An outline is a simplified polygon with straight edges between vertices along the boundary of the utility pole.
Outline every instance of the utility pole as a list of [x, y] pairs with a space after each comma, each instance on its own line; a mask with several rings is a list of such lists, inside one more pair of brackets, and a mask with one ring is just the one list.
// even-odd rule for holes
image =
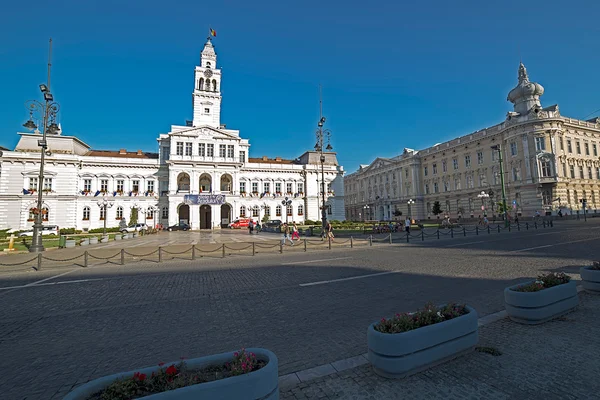
[[500, 144], [490, 147], [494, 150], [497, 150], [499, 157], [500, 175], [502, 195], [502, 201], [505, 224], [506, 228], [509, 226], [508, 215], [507, 211], [506, 194], [504, 176], [503, 161], [502, 148]]

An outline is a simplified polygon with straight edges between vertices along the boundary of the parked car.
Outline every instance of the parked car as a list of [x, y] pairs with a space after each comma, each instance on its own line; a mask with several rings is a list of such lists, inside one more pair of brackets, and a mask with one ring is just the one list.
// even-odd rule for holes
[[126, 228], [121, 228], [120, 232], [121, 231], [123, 233], [129, 233], [134, 232], [145, 231], [149, 228], [148, 227], [145, 223], [138, 223], [136, 224], [130, 225]]
[[248, 228], [250, 219], [248, 218], [240, 218], [236, 220], [229, 224], [229, 226], [231, 229], [235, 229]]
[[[41, 234], [42, 236], [47, 235], [53, 235], [58, 236], [59, 234], [59, 227], [55, 225], [48, 225], [42, 227]], [[33, 229], [26, 231], [19, 234], [19, 237], [33, 237]]]
[[281, 230], [282, 221], [280, 220], [270, 220], [265, 223], [264, 222], [261, 229], [267, 232], [280, 232]]
[[169, 231], [177, 231], [181, 230], [183, 231], [187, 231], [191, 228], [190, 227], [187, 223], [181, 223], [170, 226], [166, 229]]

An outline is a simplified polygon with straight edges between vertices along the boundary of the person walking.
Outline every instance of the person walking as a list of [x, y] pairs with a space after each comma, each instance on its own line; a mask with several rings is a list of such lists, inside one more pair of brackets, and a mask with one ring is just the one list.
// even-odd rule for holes
[[253, 222], [251, 218], [248, 223], [249, 234], [252, 234], [253, 232]]
[[294, 246], [294, 244], [291, 238], [290, 237], [290, 226], [286, 223], [284, 223], [282, 227], [283, 233], [282, 244], [285, 245], [287, 239], [288, 240], [289, 240], [291, 244], [291, 246]]
[[410, 233], [411, 220], [410, 217], [407, 217], [405, 221], [405, 230], [409, 235]]
[[297, 225], [294, 221], [293, 223], [292, 230], [292, 234], [291, 238], [293, 242], [294, 238], [298, 238], [297, 239], [299, 242], [300, 238], [299, 232], [297, 226]]
[[333, 228], [330, 222], [328, 222], [327, 225], [327, 235], [328, 239], [331, 239], [331, 241], [335, 241], [334, 240]]

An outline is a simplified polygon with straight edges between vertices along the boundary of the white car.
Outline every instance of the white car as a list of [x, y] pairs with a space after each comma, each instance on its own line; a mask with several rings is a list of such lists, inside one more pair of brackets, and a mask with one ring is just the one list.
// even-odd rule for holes
[[143, 231], [141, 230], [145, 231], [149, 228], [148, 227], [145, 223], [138, 223], [134, 225], [130, 225], [129, 227], [120, 229], [122, 233], [127, 232], [129, 233]]
[[[59, 230], [58, 226], [54, 225], [48, 225], [42, 227], [42, 231], [41, 232], [42, 236], [49, 235], [53, 235], [58, 236], [59, 234]], [[19, 237], [33, 237], [33, 229], [27, 231], [19, 233]]]

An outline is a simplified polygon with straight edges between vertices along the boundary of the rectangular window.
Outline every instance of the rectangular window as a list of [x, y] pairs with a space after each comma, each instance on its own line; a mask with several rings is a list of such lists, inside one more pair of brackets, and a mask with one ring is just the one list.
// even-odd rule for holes
[[493, 174], [494, 185], [498, 185], [500, 182], [500, 174], [498, 170], [495, 170]]
[[230, 158], [234, 158], [234, 145], [228, 145], [227, 148], [227, 157]]
[[563, 150], [564, 152], [564, 142], [563, 138], [560, 138], [559, 142], [560, 144], [560, 150]]
[[116, 219], [121, 220], [123, 217], [123, 208], [119, 206], [116, 211]]
[[511, 156], [513, 156], [513, 157], [518, 155], [517, 143], [515, 142], [511, 142], [510, 145]]
[[293, 183], [286, 183], [286, 189], [288, 194], [289, 194], [293, 193], [292, 184]]
[[222, 144], [220, 145], [219, 146], [219, 157], [225, 158], [226, 156], [226, 145]]
[[485, 186], [486, 182], [485, 174], [481, 173], [483, 174], [479, 174], [479, 186], [481, 187]]
[[588, 167], [588, 179], [593, 179], [593, 176], [592, 167]]
[[192, 143], [185, 143], [185, 155], [188, 156], [192, 156]]
[[300, 193], [304, 193], [304, 184], [303, 182], [299, 182], [298, 184], [297, 182], [297, 192]]
[[577, 154], [581, 154], [581, 146], [579, 141], [577, 141], [576, 144], [576, 148]]
[[453, 166], [454, 170], [458, 170], [459, 167], [458, 160], [457, 158], [453, 158]]
[[207, 152], [206, 156], [209, 157], [214, 157], [214, 144], [207, 144]]
[[177, 142], [176, 145], [176, 155], [180, 156], [183, 155], [183, 142]]
[[437, 174], [437, 164], [434, 163], [432, 166], [432, 171], [434, 175]]
[[470, 155], [465, 155], [465, 167], [467, 168], [471, 167], [471, 160]]
[[563, 176], [566, 177], [567, 177], [567, 168], [565, 163], [562, 164], [563, 170]]
[[520, 172], [519, 168], [515, 167], [512, 169], [513, 175], [513, 181], [520, 181]]
[[600, 167], [598, 167], [597, 170], [597, 179], [600, 180]]
[[547, 161], [542, 161], [541, 164], [541, 173], [542, 177], [551, 177], [551, 170], [550, 163]]
[[83, 188], [83, 190], [89, 192], [91, 191], [91, 187], [92, 181], [91, 179], [84, 179]]
[[292, 216], [293, 214], [293, 207], [292, 205], [288, 205], [287, 204], [286, 209], [287, 216]]
[[491, 158], [493, 162], [497, 161], [497, 152], [496, 150], [492, 150], [491, 154], [492, 156]]
[[483, 153], [484, 152], [480, 151], [478, 152], [477, 153], [477, 157], [478, 165], [482, 165], [484, 162], [484, 158]]
[[281, 183], [277, 182], [275, 184], [275, 189], [276, 193], [281, 193]]
[[240, 182], [240, 193], [246, 193], [246, 182]]
[[43, 187], [44, 190], [51, 191], [52, 189], [52, 178], [44, 178]]
[[165, 146], [161, 148], [162, 152], [162, 160], [165, 161], [169, 160], [169, 154], [170, 148]]
[[429, 184], [425, 184], [425, 194], [429, 194]]
[[567, 139], [567, 149], [569, 153], [572, 153], [572, 141], [569, 139]]
[[445, 181], [443, 182], [444, 192], [447, 192], [449, 189], [449, 182]]
[[579, 166], [579, 177], [580, 179], [584, 179], [585, 178], [584, 173], [584, 171], [583, 166]]
[[241, 162], [245, 162], [246, 160], [246, 152], [244, 151], [239, 151], [239, 161]]
[[264, 182], [263, 185], [264, 192], [269, 192], [270, 194], [270, 183], [268, 182]]
[[461, 180], [459, 178], [455, 178], [454, 182], [454, 186], [455, 190], [461, 190]]
[[258, 193], [258, 183], [256, 182], [252, 182], [252, 192], [254, 193]]
[[276, 208], [276, 216], [281, 216], [282, 214], [282, 210], [281, 205], [277, 205]]
[[535, 140], [536, 151], [541, 152], [541, 151], [545, 151], [545, 137], [536, 137]]
[[154, 191], [154, 181], [148, 181], [147, 184], [147, 191], [151, 193], [155, 192]]
[[467, 176], [467, 188], [473, 188], [474, 186], [473, 177], [471, 176]]
[[100, 182], [100, 191], [105, 192], [109, 191], [108, 190], [108, 180], [106, 179], [102, 179]]
[[210, 114], [210, 109], [208, 108], [204, 108], [204, 114]]
[[139, 180], [133, 180], [132, 183], [132, 191], [135, 193], [139, 191]]
[[198, 155], [202, 157], [205, 157], [206, 155], [206, 144], [204, 143], [200, 143], [199, 146], [198, 151]]
[[117, 180], [117, 185], [116, 190], [120, 192], [123, 192], [124, 190], [124, 180]]
[[590, 155], [589, 144], [590, 143], [585, 142], [584, 145], [585, 155]]
[[424, 168], [424, 176], [428, 176], [428, 168], [426, 165]]
[[593, 152], [593, 156], [596, 156], [594, 157], [598, 156], [597, 145], [594, 143], [592, 146]]
[[442, 162], [442, 170], [444, 173], [447, 172], [447, 162], [448, 161], [444, 160]]
[[[37, 177], [30, 177], [29, 180], [29, 189], [32, 190], [38, 190], [38, 182], [39, 182]], [[91, 180], [89, 180], [90, 184], [90, 189], [91, 187]]]
[[570, 165], [570, 174], [572, 179], [575, 179], [575, 172], [574, 165]]
[[434, 182], [434, 193], [438, 193], [439, 189], [438, 183], [436, 182]]

